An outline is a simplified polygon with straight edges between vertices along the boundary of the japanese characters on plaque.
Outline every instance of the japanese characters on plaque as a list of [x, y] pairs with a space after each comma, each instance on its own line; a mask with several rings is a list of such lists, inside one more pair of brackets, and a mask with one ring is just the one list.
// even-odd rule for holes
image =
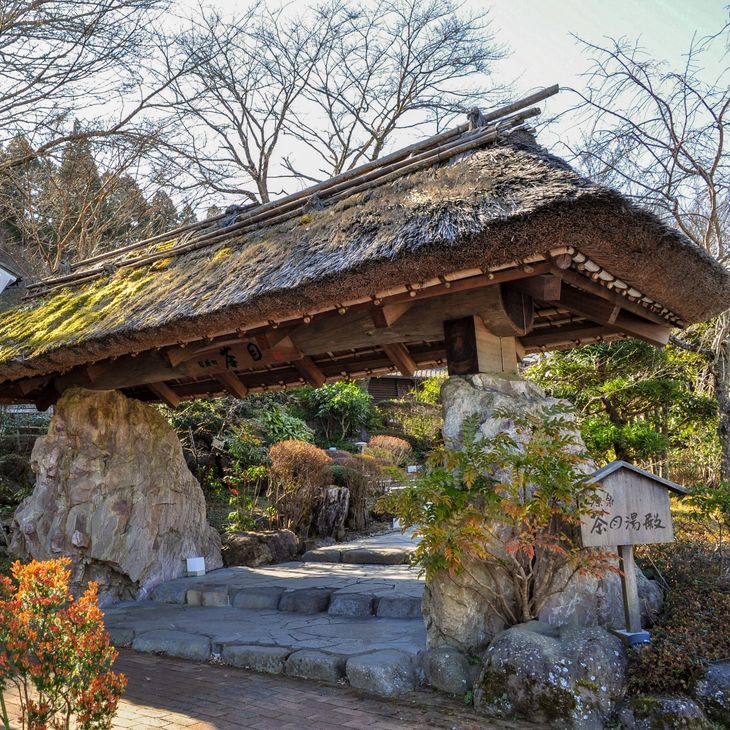
[[600, 485], [599, 494], [601, 501], [596, 514], [583, 516], [581, 522], [582, 545], [595, 547], [663, 543], [674, 541], [670, 504], [670, 491], [684, 491], [676, 485], [668, 486], [668, 482], [626, 465], [618, 468], [600, 470], [595, 476]]

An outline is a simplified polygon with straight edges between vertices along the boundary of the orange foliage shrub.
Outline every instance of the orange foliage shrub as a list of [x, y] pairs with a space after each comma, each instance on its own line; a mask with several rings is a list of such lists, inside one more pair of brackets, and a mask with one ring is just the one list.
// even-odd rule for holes
[[268, 496], [272, 505], [276, 509], [281, 526], [296, 532], [306, 532], [309, 526], [313, 507], [327, 476], [326, 468], [330, 463], [329, 457], [323, 450], [307, 442], [295, 440], [286, 440], [273, 444], [269, 449], [269, 455], [271, 460], [269, 489]]
[[[110, 645], [102, 623], [103, 615], [97, 604], [98, 589], [95, 583], [89, 583], [87, 590], [76, 600], [69, 592], [69, 559], [63, 558], [44, 562], [16, 563], [12, 566], [12, 578], [0, 577], [0, 699], [4, 689], [11, 684], [19, 690], [22, 730], [42, 730], [75, 727], [81, 730], [108, 730], [127, 682], [125, 676], [110, 671], [118, 652]], [[7, 729], [10, 725], [3, 701], [1, 719]]]
[[403, 465], [406, 459], [412, 450], [410, 443], [403, 439], [394, 436], [382, 435], [378, 435], [372, 437], [368, 444], [368, 450], [370, 454], [388, 464], [397, 465]]

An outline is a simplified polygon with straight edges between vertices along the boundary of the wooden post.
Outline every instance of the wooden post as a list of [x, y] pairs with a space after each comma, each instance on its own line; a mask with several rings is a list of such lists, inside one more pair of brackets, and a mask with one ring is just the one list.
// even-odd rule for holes
[[619, 545], [618, 551], [621, 562], [622, 575], [621, 577], [623, 592], [623, 596], [626, 630], [631, 633], [638, 633], [642, 631], [641, 622], [641, 614], [634, 558], [633, 545]]
[[460, 375], [480, 373], [517, 373], [518, 356], [515, 337], [500, 337], [489, 331], [480, 317], [472, 316], [458, 319], [445, 321], [443, 325], [447, 356], [448, 369], [449, 375]]

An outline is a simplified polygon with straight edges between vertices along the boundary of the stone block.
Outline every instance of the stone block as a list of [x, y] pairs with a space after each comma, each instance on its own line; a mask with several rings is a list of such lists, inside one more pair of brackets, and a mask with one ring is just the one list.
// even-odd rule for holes
[[162, 603], [175, 604], [182, 604], [186, 603], [187, 592], [190, 588], [188, 582], [176, 581], [167, 581], [156, 586], [152, 589], [149, 596], [151, 600]]
[[286, 590], [281, 596], [278, 607], [280, 611], [310, 614], [327, 611], [332, 593], [332, 589], [322, 588], [308, 588], [304, 589]]
[[351, 592], [337, 592], [332, 595], [328, 611], [329, 614], [355, 617], [373, 616], [375, 603], [375, 596], [371, 594]]
[[377, 616], [384, 618], [421, 619], [422, 615], [421, 607], [423, 598], [399, 593], [394, 593], [385, 595], [379, 597], [377, 608]]
[[132, 646], [135, 630], [118, 627], [110, 627], [107, 629], [110, 639], [110, 643], [117, 648], [126, 648]]
[[226, 587], [219, 587], [215, 588], [209, 587], [190, 588], [186, 593], [186, 604], [193, 606], [225, 607], [230, 605], [228, 591]]
[[175, 657], [200, 661], [208, 661], [211, 654], [211, 647], [210, 640], [205, 636], [175, 630], [162, 629], [149, 631], [135, 637], [131, 647], [137, 651], [149, 653], [160, 653]]
[[364, 655], [351, 657], [347, 660], [346, 669], [347, 678], [353, 688], [386, 697], [398, 697], [413, 691], [416, 685], [416, 675], [412, 657], [406, 653], [394, 650], [381, 650]]
[[479, 673], [479, 665], [471, 663], [465, 654], [455, 648], [444, 645], [426, 650], [419, 655], [418, 664], [427, 685], [439, 690], [450, 694], [463, 695], [471, 689]]
[[410, 552], [397, 548], [354, 548], [341, 551], [341, 561], [348, 564], [369, 565], [395, 565], [408, 564]]
[[333, 683], [337, 683], [344, 679], [345, 675], [346, 657], [327, 653], [320, 651], [307, 649], [293, 652], [286, 660], [285, 673], [290, 676]]
[[234, 594], [232, 604], [235, 608], [239, 608], [257, 610], [277, 610], [281, 596], [285, 589], [277, 586], [264, 586], [262, 587], [253, 587], [239, 590]]
[[228, 645], [223, 647], [221, 658], [225, 664], [258, 672], [272, 674], [283, 674], [286, 660], [291, 650], [284, 647], [276, 647], [252, 645]]
[[254, 567], [265, 564], [272, 564], [295, 560], [299, 547], [299, 541], [295, 534], [289, 530], [283, 529], [274, 531], [258, 532], [238, 532], [226, 534], [223, 541], [222, 553], [224, 562], [228, 566], [247, 566]]
[[302, 562], [338, 563], [341, 563], [341, 551], [338, 549], [326, 549], [320, 548], [315, 550], [311, 550], [304, 553], [302, 557]]

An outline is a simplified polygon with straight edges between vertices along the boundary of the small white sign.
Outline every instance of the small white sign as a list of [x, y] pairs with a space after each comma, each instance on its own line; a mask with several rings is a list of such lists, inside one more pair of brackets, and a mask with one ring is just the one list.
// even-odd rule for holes
[[205, 562], [204, 557], [194, 557], [186, 559], [187, 567], [187, 571], [188, 575], [193, 576], [201, 576], [205, 575]]
[[226, 443], [225, 439], [217, 437], [212, 439], [212, 448], [215, 450], [222, 451], [225, 449]]

